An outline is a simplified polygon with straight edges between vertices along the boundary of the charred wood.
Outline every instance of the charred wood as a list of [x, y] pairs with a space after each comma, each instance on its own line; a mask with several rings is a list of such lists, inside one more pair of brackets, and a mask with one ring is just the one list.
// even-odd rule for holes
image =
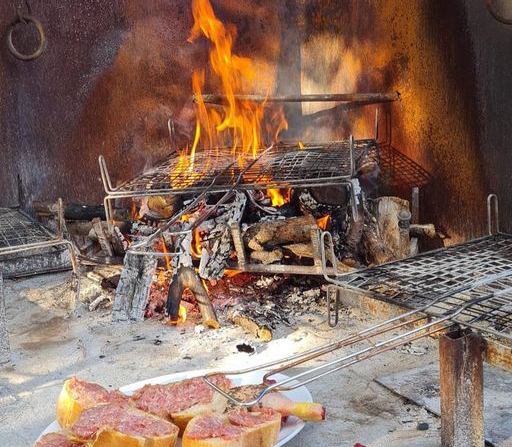
[[129, 253], [125, 256], [123, 267], [117, 288], [112, 311], [112, 321], [143, 321], [145, 309], [149, 298], [149, 294], [153, 275], [157, 267], [157, 259], [152, 256], [139, 256]]
[[193, 268], [181, 266], [173, 277], [169, 288], [167, 302], [167, 312], [172, 322], [177, 324], [179, 317], [179, 307], [183, 293], [185, 289], [190, 289], [193, 293], [201, 313], [202, 318], [202, 322], [204, 326], [216, 329], [220, 327], [215, 311], [208, 296], [208, 292], [204, 286], [199, 276]]
[[265, 250], [257, 251], [252, 251], [250, 255], [251, 259], [256, 260], [260, 262], [265, 265], [271, 264], [283, 260], [283, 252], [280, 248], [276, 248], [271, 251], [263, 251]]
[[[105, 211], [103, 206], [94, 206], [74, 204], [64, 204], [64, 218], [68, 220], [78, 220], [89, 221], [95, 218], [106, 219]], [[58, 208], [56, 203], [50, 203], [38, 201], [33, 201], [32, 204], [34, 211], [40, 216], [45, 216], [56, 215], [58, 212]]]
[[254, 309], [240, 305], [228, 310], [227, 316], [230, 321], [248, 331], [256, 338], [265, 342], [271, 341], [273, 336], [271, 328], [269, 327], [267, 318], [263, 315], [254, 312]]
[[114, 253], [109, 239], [106, 234], [101, 221], [98, 217], [92, 220], [93, 225], [93, 229], [96, 234], [99, 243], [102, 249], [106, 254], [107, 256], [112, 257]]

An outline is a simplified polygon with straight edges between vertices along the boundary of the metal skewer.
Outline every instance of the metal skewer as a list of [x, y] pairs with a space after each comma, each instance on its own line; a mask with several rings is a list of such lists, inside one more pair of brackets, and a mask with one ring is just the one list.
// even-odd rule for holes
[[[237, 405], [248, 407], [255, 405], [268, 393], [272, 391], [285, 391], [297, 388], [327, 375], [345, 368], [382, 353], [419, 339], [448, 329], [455, 324], [472, 327], [472, 320], [465, 322], [457, 319], [464, 311], [474, 306], [479, 305], [493, 298], [512, 292], [512, 287], [486, 294], [465, 302], [457, 308], [453, 308], [443, 313], [436, 312], [433, 307], [459, 293], [481, 287], [512, 275], [512, 269], [498, 274], [468, 283], [440, 296], [422, 308], [410, 311], [335, 342], [326, 344], [302, 353], [254, 367], [236, 371], [219, 372], [207, 374], [204, 379], [211, 387]], [[227, 376], [240, 375], [259, 370], [264, 370], [275, 365], [282, 365], [266, 373], [263, 378], [263, 384], [267, 385], [256, 398], [247, 402], [242, 401], [215, 385], [210, 379], [214, 374], [223, 374]], [[364, 348], [285, 379], [274, 383], [269, 379], [274, 375], [339, 349], [352, 346], [363, 341], [369, 342], [371, 346]], [[418, 324], [424, 319], [431, 319], [427, 323], [375, 343], [369, 340], [379, 335], [389, 334], [405, 327]]]

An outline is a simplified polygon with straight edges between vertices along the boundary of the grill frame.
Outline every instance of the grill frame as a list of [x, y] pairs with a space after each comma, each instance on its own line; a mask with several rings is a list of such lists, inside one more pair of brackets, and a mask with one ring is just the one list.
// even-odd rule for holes
[[[336, 185], [349, 180], [355, 175], [355, 167], [358, 161], [367, 156], [377, 160], [379, 156], [378, 144], [375, 139], [357, 140], [350, 139], [328, 143], [313, 143], [304, 145], [304, 150], [300, 150], [296, 144], [282, 144], [271, 147], [245, 172], [242, 181], [237, 185], [238, 189], [248, 190], [276, 188], [327, 186]], [[225, 192], [231, 188], [240, 171], [254, 160], [251, 154], [244, 155], [241, 166], [237, 167], [237, 159], [230, 172], [218, 176], [233, 158], [232, 148], [215, 148], [206, 152], [196, 152], [193, 173], [183, 176], [183, 172], [178, 175], [171, 173], [179, 164], [179, 154], [175, 151], [155, 166], [114, 188], [103, 156], [99, 157], [100, 170], [106, 194], [112, 198], [123, 197], [139, 197], [151, 195], [186, 194], [200, 193], [206, 190], [210, 192]], [[309, 166], [300, 165], [300, 161], [309, 163]], [[211, 182], [217, 178], [214, 186]], [[198, 181], [197, 176], [202, 176]]]
[[73, 272], [78, 276], [78, 266], [73, 244], [64, 238], [63, 231], [64, 223], [63, 203], [59, 197], [57, 204], [58, 216], [58, 229], [56, 234], [52, 233], [48, 229], [18, 208], [0, 208], [0, 257], [38, 249], [63, 246], [69, 249], [70, 256]]
[[[483, 286], [468, 287], [468, 285], [477, 284], [484, 279], [493, 277], [509, 270], [512, 263], [512, 235], [500, 232], [448, 247], [427, 252], [408, 258], [342, 275], [337, 275], [333, 278], [323, 274], [328, 280], [342, 290], [350, 290], [381, 301], [411, 310], [419, 309], [432, 302], [440, 295], [449, 295], [449, 297], [432, 305], [426, 313], [432, 315], [448, 314], [461, 307], [464, 303], [495, 293], [495, 296], [477, 305], [467, 308], [452, 320], [458, 323], [495, 336], [512, 341], [512, 293], [502, 294], [503, 291], [512, 287], [512, 274], [490, 282]], [[323, 268], [327, 265], [325, 256], [323, 252]]]

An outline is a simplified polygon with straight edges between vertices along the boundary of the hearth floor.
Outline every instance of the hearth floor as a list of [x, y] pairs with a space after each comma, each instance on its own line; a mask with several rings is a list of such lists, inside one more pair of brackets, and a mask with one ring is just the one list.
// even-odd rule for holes
[[[57, 299], [50, 304], [40, 290], [63, 289], [70, 274], [60, 273], [16, 281], [5, 281], [7, 311], [14, 365], [0, 370], [0, 446], [30, 447], [40, 432], [54, 420], [54, 406], [63, 381], [67, 376], [74, 375], [114, 388], [143, 379], [175, 372], [207, 368], [229, 369], [260, 363], [322, 344], [357, 331], [376, 322], [373, 318], [356, 309], [344, 309], [338, 328], [330, 329], [325, 320], [325, 308], [319, 308], [318, 312], [297, 318], [297, 328], [279, 327], [269, 344], [255, 342], [252, 336], [233, 326], [226, 326], [217, 331], [197, 333], [192, 322], [178, 328], [165, 326], [155, 320], [132, 324], [111, 323], [109, 310], [88, 311], [84, 306], [71, 314], [65, 307], [66, 301]], [[405, 401], [374, 381], [377, 377], [437, 362], [437, 346], [433, 340], [424, 340], [414, 345], [379, 356], [310, 384], [309, 388], [315, 400], [327, 407], [327, 420], [320, 424], [307, 424], [304, 430], [286, 446], [293, 447], [319, 445], [326, 447], [352, 447], [356, 442], [371, 447], [428, 447], [439, 445], [439, 420], [420, 407]], [[255, 354], [237, 352], [236, 344], [244, 342], [256, 348]], [[429, 431], [416, 431], [418, 422], [429, 422]]]

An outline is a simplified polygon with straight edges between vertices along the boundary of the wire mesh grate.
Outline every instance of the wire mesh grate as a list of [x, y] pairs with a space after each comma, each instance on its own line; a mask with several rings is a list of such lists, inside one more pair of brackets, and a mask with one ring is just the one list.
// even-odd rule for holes
[[471, 300], [491, 294], [495, 296], [478, 304], [468, 307], [457, 317], [457, 321], [474, 323], [482, 330], [492, 329], [512, 336], [512, 290], [512, 275], [490, 282], [484, 286], [471, 287], [464, 291], [457, 292], [466, 285], [511, 270], [512, 262], [512, 235], [496, 234], [454, 246], [425, 253], [409, 258], [338, 277], [337, 282], [349, 285], [375, 298], [411, 309], [419, 309], [432, 302], [441, 295], [449, 294], [450, 296], [433, 305], [431, 309], [441, 313], [452, 312]]
[[405, 188], [419, 187], [424, 186], [430, 182], [432, 177], [427, 171], [414, 161], [406, 156], [390, 145], [379, 146], [380, 154], [380, 164], [381, 172], [380, 179], [383, 185], [388, 188], [404, 187]]
[[24, 245], [52, 241], [56, 239], [55, 235], [46, 230], [42, 225], [31, 219], [20, 211], [7, 208], [0, 208], [0, 250], [10, 248], [19, 247]]
[[[239, 185], [239, 189], [266, 189], [270, 187], [282, 188], [305, 185], [310, 186], [318, 186], [335, 184], [341, 180], [350, 179], [359, 162], [369, 159], [378, 159], [378, 146], [374, 140], [356, 140], [354, 144], [353, 154], [354, 168], [352, 164], [349, 140], [323, 144], [305, 144], [303, 150], [294, 144], [279, 144], [268, 151], [244, 173], [243, 178]], [[174, 153], [155, 167], [142, 173], [118, 187], [115, 193], [136, 193], [172, 190], [174, 193], [197, 192], [207, 189], [214, 191], [224, 191], [232, 185], [242, 169], [253, 161], [252, 153], [241, 156], [235, 156], [231, 148], [215, 148], [205, 152], [197, 152], [192, 166], [188, 160]], [[225, 173], [221, 173], [232, 159], [236, 161], [232, 169]], [[212, 181], [220, 174], [215, 184], [210, 188]]]

